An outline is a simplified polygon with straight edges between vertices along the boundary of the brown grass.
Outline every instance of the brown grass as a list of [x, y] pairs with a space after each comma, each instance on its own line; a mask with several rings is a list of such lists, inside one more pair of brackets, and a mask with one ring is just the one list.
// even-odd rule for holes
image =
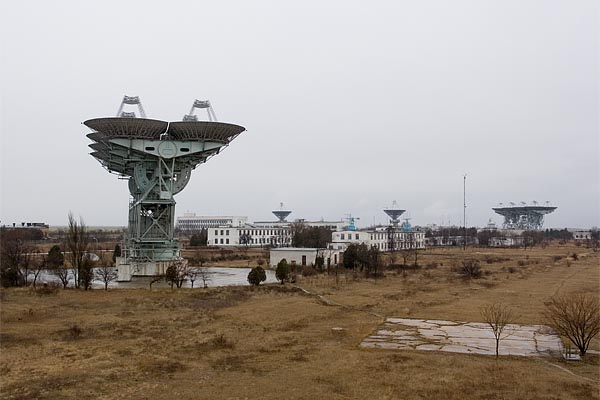
[[[0, 337], [0, 397], [10, 399], [114, 399], [118, 398], [187, 399], [247, 398], [252, 399], [395, 399], [440, 398], [449, 399], [479, 398], [492, 399], [598, 399], [599, 359], [591, 353], [582, 363], [567, 363], [553, 359], [502, 357], [496, 362], [493, 357], [432, 352], [359, 349], [359, 342], [381, 325], [383, 316], [479, 321], [481, 306], [500, 300], [519, 312], [517, 323], [543, 323], [544, 302], [555, 293], [587, 292], [598, 293], [599, 271], [598, 253], [580, 253], [569, 269], [563, 262], [554, 263], [554, 256], [572, 254], [574, 247], [564, 246], [530, 250], [508, 249], [494, 250], [472, 249], [438, 249], [425, 251], [418, 259], [422, 265], [436, 263], [437, 267], [403, 272], [387, 271], [384, 279], [329, 275], [299, 276], [297, 284], [342, 306], [327, 304], [288, 285], [197, 290], [152, 290], [140, 289], [87, 292], [68, 290], [44, 297], [25, 289], [2, 290]], [[479, 260], [484, 273], [481, 279], [464, 281], [450, 270], [466, 258]], [[519, 259], [539, 261], [518, 267]], [[547, 362], [569, 370], [578, 376], [572, 376]], [[590, 348], [600, 350], [597, 338]], [[486, 262], [486, 258], [503, 261]]]

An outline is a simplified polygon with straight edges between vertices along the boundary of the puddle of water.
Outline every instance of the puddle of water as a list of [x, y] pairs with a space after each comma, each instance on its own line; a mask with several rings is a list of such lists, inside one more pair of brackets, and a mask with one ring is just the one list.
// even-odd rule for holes
[[[208, 274], [207, 287], [240, 286], [248, 286], [247, 276], [251, 269], [247, 268], [208, 267], [206, 267]], [[129, 282], [118, 282], [114, 281], [109, 283], [109, 288], [113, 289], [126, 288], [148, 288], [153, 277], [135, 277]], [[41, 272], [36, 284], [51, 283], [61, 284], [59, 279], [49, 269]], [[276, 283], [275, 271], [266, 270], [267, 280], [263, 283]], [[104, 289], [104, 283], [99, 280], [94, 280], [92, 283], [92, 289]], [[153, 284], [152, 288], [165, 287], [170, 287], [164, 280]], [[203, 282], [199, 278], [194, 281], [194, 288], [203, 288]], [[191, 281], [186, 281], [183, 286], [185, 288], [191, 288]], [[71, 276], [69, 286], [73, 287], [74, 281]], [[31, 282], [34, 276], [29, 276]]]
[[[474, 354], [495, 355], [495, 338], [491, 329], [487, 324], [482, 323], [396, 318], [387, 318], [383, 329], [379, 329], [372, 335], [364, 339], [360, 346], [369, 348], [400, 349], [411, 349], [429, 351], [441, 351]], [[560, 339], [549, 327], [541, 325], [521, 325], [511, 324], [506, 326], [499, 348], [499, 355], [533, 356], [562, 351], [562, 343]]]

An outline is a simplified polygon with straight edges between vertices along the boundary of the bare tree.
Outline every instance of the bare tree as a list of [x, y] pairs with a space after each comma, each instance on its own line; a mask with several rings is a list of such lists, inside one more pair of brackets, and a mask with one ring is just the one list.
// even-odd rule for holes
[[545, 316], [549, 324], [560, 334], [568, 338], [579, 350], [580, 355], [584, 356], [589, 346], [590, 342], [600, 331], [600, 303], [596, 295], [576, 294], [572, 294], [553, 297], [547, 305]]
[[64, 265], [59, 265], [55, 267], [52, 271], [53, 274], [58, 277], [63, 286], [63, 289], [66, 289], [68, 285], [70, 276], [72, 271], [68, 268], [63, 264]]
[[117, 274], [116, 270], [112, 264], [104, 260], [100, 264], [94, 271], [95, 277], [104, 283], [105, 291], [107, 291], [109, 283], [117, 279]]
[[492, 329], [495, 339], [495, 347], [496, 359], [499, 355], [499, 344], [501, 340], [511, 335], [511, 333], [507, 334], [503, 334], [507, 326], [514, 317], [510, 308], [501, 303], [496, 303], [486, 306], [481, 309], [481, 315], [483, 319]]
[[482, 274], [482, 272], [479, 261], [475, 259], [466, 259], [461, 262], [462, 265], [458, 269], [458, 274], [467, 279], [480, 278]]
[[23, 254], [21, 259], [21, 263], [19, 267], [21, 271], [24, 281], [25, 286], [29, 286], [29, 275], [32, 269], [33, 263], [33, 259], [32, 255], [31, 250], [32, 249], [28, 248], [26, 253]]
[[190, 268], [187, 275], [189, 280], [191, 283], [191, 288], [194, 288], [194, 283], [197, 278], [198, 274], [198, 270], [195, 268]]
[[211, 279], [210, 277], [210, 273], [207, 268], [202, 267], [198, 269], [198, 275], [203, 284], [203, 288], [207, 288], [208, 286], [208, 281], [209, 283]]
[[42, 255], [39, 261], [35, 264], [34, 263], [33, 274], [34, 276], [32, 284], [34, 288], [36, 287], [36, 283], [39, 276], [42, 271], [43, 270], [47, 268], [47, 257], [46, 255]]
[[181, 288], [187, 277], [188, 273], [188, 268], [187, 263], [182, 261], [178, 261], [171, 264], [167, 269], [165, 273], [165, 277], [166, 281], [170, 284], [171, 288], [175, 285], [178, 289]]
[[30, 253], [31, 249], [27, 246], [22, 235], [14, 234], [9, 235], [4, 233], [1, 238], [1, 252], [0, 275], [3, 286], [20, 286], [27, 283], [27, 275], [24, 275], [23, 268], [28, 272], [30, 261]]
[[75, 287], [78, 288], [82, 282], [82, 278], [89, 278], [90, 272], [86, 270], [92, 266], [86, 260], [89, 247], [89, 236], [86, 225], [81, 217], [80, 218], [79, 223], [75, 218], [71, 212], [69, 212], [68, 219], [68, 230], [66, 236], [66, 249], [68, 250], [67, 257], [73, 269], [73, 273], [75, 282]]
[[194, 288], [194, 282], [199, 279], [202, 283], [204, 288], [208, 288], [208, 283], [210, 280], [210, 275], [207, 269], [203, 267], [189, 268], [187, 271], [187, 278], [191, 283], [191, 287]]
[[164, 279], [165, 279], [165, 275], [160, 273], [156, 273], [152, 278], [149, 283], [149, 288], [152, 289], [152, 285], [155, 283], [159, 282]]

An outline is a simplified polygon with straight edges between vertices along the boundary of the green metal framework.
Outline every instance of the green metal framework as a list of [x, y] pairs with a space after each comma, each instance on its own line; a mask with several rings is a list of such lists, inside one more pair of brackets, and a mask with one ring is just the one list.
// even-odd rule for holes
[[123, 256], [132, 263], [172, 261], [181, 259], [179, 246], [174, 234], [175, 204], [174, 195], [183, 190], [188, 183], [193, 169], [218, 153], [245, 129], [239, 125], [208, 121], [169, 122], [142, 118], [117, 117], [92, 119], [83, 123], [94, 131], [86, 136], [94, 142], [89, 146], [95, 151], [91, 153], [108, 171], [128, 180], [131, 197], [129, 207], [128, 233]]

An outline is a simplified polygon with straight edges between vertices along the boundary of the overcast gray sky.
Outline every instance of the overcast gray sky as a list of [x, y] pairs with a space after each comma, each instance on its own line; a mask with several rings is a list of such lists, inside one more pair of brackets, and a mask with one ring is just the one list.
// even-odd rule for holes
[[599, 13], [597, 1], [508, 0], [436, 1], [105, 1], [5, 1], [1, 7], [1, 222], [41, 221], [64, 226], [69, 209], [92, 225], [126, 225], [129, 193], [126, 182], [105, 171], [89, 153], [88, 129], [80, 123], [93, 117], [114, 116], [124, 94], [139, 95], [150, 118], [179, 121], [194, 99], [210, 99], [220, 121], [238, 123], [248, 129], [221, 154], [196, 169], [187, 188], [176, 197], [178, 216], [187, 210], [204, 215], [246, 215], [253, 219], [272, 219], [270, 212], [282, 201], [294, 212], [289, 218], [339, 219], [348, 213], [361, 218], [359, 226], [387, 220], [381, 209], [395, 200], [417, 223], [462, 223], [462, 174], [467, 173], [468, 225], [484, 225], [489, 218], [502, 222], [490, 209], [499, 202], [549, 200], [559, 209], [545, 219], [548, 227], [587, 227], [599, 225]]

